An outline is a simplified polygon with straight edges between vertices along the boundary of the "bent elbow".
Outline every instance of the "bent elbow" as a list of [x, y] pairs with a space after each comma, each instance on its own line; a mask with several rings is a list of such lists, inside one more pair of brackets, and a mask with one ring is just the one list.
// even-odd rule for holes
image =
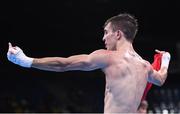
[[161, 87], [162, 86], [164, 85], [165, 81], [166, 80], [161, 79], [157, 85]]
[[164, 82], [161, 82], [157, 85], [160, 87], [164, 85]]
[[167, 76], [167, 72], [163, 72], [163, 74], [162, 72], [160, 76], [159, 74], [159, 78], [158, 81], [159, 79], [158, 83], [159, 82], [158, 86], [163, 86], [166, 80]]

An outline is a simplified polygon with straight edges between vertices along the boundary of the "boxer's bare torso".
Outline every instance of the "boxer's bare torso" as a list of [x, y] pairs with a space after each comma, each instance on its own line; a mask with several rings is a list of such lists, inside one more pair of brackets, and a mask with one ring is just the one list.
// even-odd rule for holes
[[136, 112], [142, 97], [147, 82], [148, 70], [150, 66], [150, 64], [146, 61], [141, 58], [135, 51], [131, 50], [126, 50], [128, 51], [109, 51], [109, 66], [103, 69], [104, 74], [105, 72], [106, 78], [105, 97], [104, 101], [105, 103], [104, 111], [105, 113], [112, 112], [116, 113], [117, 112]]

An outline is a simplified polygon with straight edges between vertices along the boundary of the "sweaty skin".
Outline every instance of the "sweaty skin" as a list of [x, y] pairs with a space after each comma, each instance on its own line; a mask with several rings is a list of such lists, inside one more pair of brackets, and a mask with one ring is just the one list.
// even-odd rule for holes
[[[32, 67], [37, 68], [43, 70], [55, 71], [60, 72], [71, 70], [78, 70], [89, 71], [100, 68], [104, 73], [105, 75], [106, 80], [105, 95], [104, 103], [105, 103], [104, 109], [104, 113], [108, 113], [129, 112], [136, 112], [140, 103], [148, 78], [148, 74], [149, 74], [152, 68], [149, 62], [148, 62], [144, 60], [135, 52], [131, 46], [126, 46], [126, 49], [118, 50], [119, 51], [102, 50], [98, 50], [94, 52], [89, 55], [82, 55], [72, 56], [67, 59], [65, 58], [48, 58], [34, 59], [32, 66]], [[159, 85], [158, 82], [157, 85]]]
[[128, 50], [123, 52], [117, 51], [110, 51], [109, 66], [103, 69], [104, 74], [105, 72], [106, 77], [106, 81], [105, 98], [104, 102], [105, 102], [104, 112], [106, 113], [110, 113], [115, 112], [113, 113], [120, 112], [136, 112], [138, 107], [145, 88], [146, 86], [148, 75], [148, 67], [149, 69], [150, 65], [148, 62], [143, 60], [137, 53], [132, 50]]
[[122, 113], [129, 112], [137, 112], [138, 107], [140, 103], [144, 90], [148, 81], [154, 84], [158, 85], [162, 85], [164, 82], [167, 76], [167, 70], [166, 68], [162, 68], [159, 72], [153, 70], [150, 63], [144, 60], [133, 50], [132, 46], [127, 46], [130, 44], [127, 44], [124, 49], [116, 51], [104, 50], [98, 50], [94, 52], [89, 55], [80, 55], [72, 56], [68, 58], [51, 58], [53, 57], [48, 58], [34, 59], [32, 66], [33, 68], [37, 68], [43, 70], [62, 72], [72, 70], [77, 70], [90, 71], [96, 69], [102, 69], [105, 75], [106, 80], [105, 99], [104, 101], [105, 105], [104, 109], [104, 113], [115, 113], [124, 112]]

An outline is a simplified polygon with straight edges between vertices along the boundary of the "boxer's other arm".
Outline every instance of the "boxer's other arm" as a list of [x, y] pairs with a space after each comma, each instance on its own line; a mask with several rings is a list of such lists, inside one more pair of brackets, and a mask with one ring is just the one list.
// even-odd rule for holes
[[158, 71], [152, 69], [149, 74], [148, 77], [148, 81], [156, 85], [161, 86], [163, 85], [167, 77], [167, 68], [163, 68]]
[[25, 67], [31, 67], [43, 70], [61, 72], [73, 70], [77, 70], [88, 71], [96, 69], [105, 67], [107, 64], [108, 55], [105, 50], [98, 50], [88, 55], [79, 55], [71, 56], [67, 58], [59, 57], [54, 57], [36, 58], [31, 58], [26, 56], [20, 48], [14, 47], [13, 48], [11, 44], [9, 44], [9, 49], [7, 54], [8, 60], [18, 65]]
[[159, 71], [154, 70], [151, 66], [148, 77], [148, 81], [159, 86], [162, 86], [164, 83], [167, 77], [168, 70], [170, 59], [170, 54], [167, 52], [163, 52], [162, 55], [163, 53], [161, 63], [161, 67]]

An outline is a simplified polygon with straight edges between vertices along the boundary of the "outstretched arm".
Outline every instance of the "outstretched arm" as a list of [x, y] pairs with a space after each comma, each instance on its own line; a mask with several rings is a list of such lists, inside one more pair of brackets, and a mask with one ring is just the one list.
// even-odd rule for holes
[[26, 56], [20, 48], [16, 47], [12, 47], [12, 46], [9, 42], [9, 48], [7, 56], [8, 56], [8, 60], [9, 60], [14, 63], [21, 66], [30, 68], [31, 67], [43, 70], [61, 72], [73, 70], [77, 70], [88, 71], [105, 67], [108, 63], [107, 64], [108, 55], [105, 50], [98, 50], [88, 55], [85, 54], [81, 55], [76, 55], [65, 58], [63, 57], [54, 57], [36, 58], [31, 58]]
[[71, 56], [67, 58], [57, 57], [52, 57], [38, 58], [40, 59], [36, 58], [34, 59], [31, 67], [43, 70], [54, 71], [60, 72], [73, 70], [77, 70], [88, 71], [104, 67], [105, 65], [105, 63], [101, 63], [101, 61], [97, 61], [95, 56], [99, 56], [94, 54], [87, 55], [83, 54], [85, 55], [77, 55]]
[[168, 70], [170, 59], [170, 54], [169, 52], [161, 51], [156, 50], [156, 52], [160, 53], [162, 54], [161, 65], [160, 70], [158, 71], [154, 70], [151, 66], [148, 77], [148, 81], [159, 86], [162, 86], [164, 83], [167, 77]]

